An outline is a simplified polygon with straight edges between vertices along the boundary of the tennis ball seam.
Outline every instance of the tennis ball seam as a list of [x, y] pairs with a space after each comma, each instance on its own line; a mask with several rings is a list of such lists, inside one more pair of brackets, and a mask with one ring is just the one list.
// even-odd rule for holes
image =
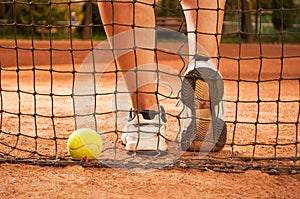
[[[80, 142], [84, 143], [84, 144], [80, 147], [76, 147], [79, 149], [86, 146], [92, 145], [96, 145], [98, 150], [98, 151], [102, 151], [102, 147], [97, 144], [93, 143], [85, 143], [84, 142], [84, 141], [80, 135], [80, 134], [78, 131], [77, 134], [78, 135], [80, 140], [82, 141]], [[88, 146], [87, 148], [86, 148], [89, 153], [93, 155], [93, 152], [89, 150]], [[90, 130], [88, 128], [84, 128], [84, 130]], [[99, 135], [96, 131], [95, 133]]]
[[[70, 150], [77, 150], [82, 148], [86, 146], [93, 145], [97, 146], [98, 150], [101, 150], [101, 148], [98, 144], [92, 143], [86, 143], [78, 147], [72, 148], [73, 147], [69, 147]], [[88, 151], [88, 148], [87, 149]]]
[[[102, 151], [102, 140], [100, 135], [95, 131], [91, 129], [87, 128], [81, 128], [83, 129], [78, 129], [70, 135], [67, 145], [68, 145], [68, 150], [72, 158], [78, 159], [83, 158], [78, 156], [83, 156], [83, 154], [86, 154], [88, 158], [94, 159], [98, 158], [98, 157]], [[88, 135], [92, 136], [87, 139], [86, 135], [87, 136], [90, 136]], [[88, 141], [87, 143], [85, 142]]]

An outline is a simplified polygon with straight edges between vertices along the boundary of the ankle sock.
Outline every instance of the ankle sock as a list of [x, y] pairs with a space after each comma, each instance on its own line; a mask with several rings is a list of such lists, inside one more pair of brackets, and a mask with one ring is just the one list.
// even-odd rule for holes
[[159, 112], [152, 110], [142, 110], [144, 111], [139, 111], [140, 114], [142, 114], [144, 119], [151, 120], [158, 114], [159, 114]]

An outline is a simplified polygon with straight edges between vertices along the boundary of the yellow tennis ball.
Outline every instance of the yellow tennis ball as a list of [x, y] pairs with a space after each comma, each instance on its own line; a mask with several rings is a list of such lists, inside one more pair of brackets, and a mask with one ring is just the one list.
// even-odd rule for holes
[[73, 132], [69, 137], [67, 144], [68, 151], [73, 159], [81, 160], [84, 156], [85, 157], [89, 159], [95, 159], [99, 157], [101, 152], [102, 152], [102, 140], [99, 134], [95, 131], [91, 129], [87, 128], [82, 128]]

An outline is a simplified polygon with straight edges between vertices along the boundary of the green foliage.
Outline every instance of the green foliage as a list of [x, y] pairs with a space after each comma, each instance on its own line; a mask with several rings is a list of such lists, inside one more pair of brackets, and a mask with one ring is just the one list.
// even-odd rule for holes
[[65, 13], [67, 13], [67, 10], [60, 10], [59, 11], [58, 6], [51, 5], [48, 0], [43, 0], [35, 1], [27, 0], [23, 0], [23, 2], [27, 2], [25, 4], [21, 4], [17, 3], [16, 6], [16, 19], [17, 23], [26, 24], [53, 24], [58, 21], [66, 20]]
[[295, 8], [295, 4], [294, 4], [293, 0], [273, 0], [272, 2], [272, 6], [274, 10], [273, 12], [272, 19], [273, 24], [275, 28], [276, 29], [281, 31], [291, 27], [295, 21], [295, 19], [297, 15], [296, 11], [291, 10], [291, 8]]
[[156, 8], [156, 16], [163, 17], [178, 17], [182, 16], [182, 14], [180, 10], [178, 8], [179, 4], [178, 1], [174, 0], [162, 0], [157, 3], [159, 5]]
[[254, 9], [258, 8], [262, 8], [266, 10], [267, 9], [272, 9], [272, 0], [251, 0], [252, 4]]
[[9, 2], [1, 2], [0, 5], [0, 19], [8, 19], [10, 17], [11, 13], [11, 8], [10, 10], [11, 4], [10, 6]]
[[4, 4], [1, 4], [0, 11], [0, 18], [5, 19], [7, 23], [12, 24], [16, 22], [16, 26], [4, 26], [0, 33], [2, 38], [14, 37], [16, 33], [19, 38], [29, 38], [33, 34], [42, 36], [40, 33], [42, 24], [44, 27], [45, 33], [47, 33], [46, 25], [57, 25], [57, 21], [68, 21], [69, 11], [67, 5], [62, 6], [62, 5], [51, 3], [55, 1], [41, 0], [19, 0], [14, 2], [8, 2]]
[[235, 10], [235, 12], [238, 8], [239, 2], [241, 0], [226, 0], [225, 9], [226, 10], [231, 11]]

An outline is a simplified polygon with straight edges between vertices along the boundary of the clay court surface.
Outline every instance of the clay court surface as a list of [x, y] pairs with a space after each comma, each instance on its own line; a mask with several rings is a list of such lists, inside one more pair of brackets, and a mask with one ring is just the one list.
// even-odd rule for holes
[[[109, 168], [87, 168], [79, 166], [58, 167], [2, 163], [0, 167], [1, 182], [0, 191], [0, 198], [152, 198], [300, 198], [300, 174], [269, 175], [257, 169], [239, 173], [216, 172], [209, 170], [173, 168], [169, 169], [126, 169], [122, 170]], [[253, 157], [258, 158], [274, 156], [274, 147], [266, 145], [258, 146], [254, 152], [251, 144], [256, 134], [256, 142], [269, 144], [282, 143], [276, 149], [276, 157], [299, 157], [300, 151], [299, 136], [299, 105], [300, 87], [299, 83], [300, 73], [300, 45], [287, 45], [270, 44], [266, 45], [252, 44], [245, 44], [241, 46], [230, 44], [223, 44], [220, 49], [221, 59], [219, 67], [224, 79], [226, 95], [226, 121], [228, 121], [228, 135], [227, 144], [223, 151], [214, 156], [228, 158], [234, 154], [237, 157]], [[1, 89], [14, 90], [18, 87], [15, 69], [18, 61], [19, 69], [31, 69], [33, 65], [40, 69], [49, 69], [50, 63], [55, 71], [67, 71], [67, 73], [59, 73], [53, 72], [53, 77], [48, 70], [36, 70], [35, 84], [36, 92], [45, 93], [50, 93], [50, 81], [52, 77], [52, 92], [61, 95], [71, 93], [73, 67], [78, 70], [90, 51], [91, 43], [87, 41], [73, 41], [72, 46], [74, 53], [70, 53], [71, 41], [53, 41], [52, 45], [53, 51], [49, 51], [50, 41], [34, 41], [34, 57], [31, 50], [33, 44], [29, 41], [18, 41], [18, 60], [16, 54], [14, 41], [5, 41], [0, 41], [1, 67], [5, 69], [1, 74]], [[53, 103], [49, 97], [39, 97], [37, 103], [37, 113], [48, 116], [53, 112], [57, 116], [65, 116], [72, 115], [70, 96], [53, 98]], [[32, 117], [24, 117], [19, 128], [26, 134], [36, 128], [42, 137], [53, 136], [53, 128], [50, 120], [40, 118], [34, 128]], [[74, 129], [74, 124], [71, 117], [55, 118], [55, 128], [58, 137], [67, 137]], [[29, 70], [20, 71], [20, 89], [33, 93], [33, 72]], [[17, 118], [5, 113], [2, 119], [2, 130], [6, 132], [13, 132], [18, 130]], [[13, 101], [19, 97], [14, 93], [4, 92], [2, 96], [5, 102], [2, 106], [9, 112], [19, 111]], [[161, 63], [171, 66], [178, 70], [182, 65], [175, 56], [159, 55]], [[21, 112], [29, 114], [33, 112], [33, 99], [24, 94]], [[45, 141], [44, 145], [38, 147], [42, 155], [51, 155], [54, 147]], [[58, 156], [67, 156], [65, 139], [58, 144]], [[32, 142], [23, 140], [19, 142], [28, 150], [33, 150]], [[108, 75], [103, 85], [109, 88], [114, 86], [114, 81], [110, 81], [112, 77]], [[10, 136], [0, 134], [0, 141], [9, 145], [11, 141], [6, 141]], [[299, 168], [299, 160], [295, 163], [289, 161], [281, 162], [279, 166], [296, 164]], [[11, 152], [15, 156], [24, 157], [29, 154], [18, 152]], [[108, 131], [112, 129], [113, 124], [108, 123], [102, 131]], [[167, 127], [171, 132], [177, 129], [169, 123]], [[240, 103], [236, 107], [237, 96], [240, 101], [248, 101], [248, 103]], [[263, 101], [259, 107], [259, 115], [257, 103], [258, 97]], [[255, 126], [247, 123], [256, 121], [262, 124]], [[0, 150], [7, 152], [7, 147], [0, 146]], [[283, 101], [277, 106], [276, 102], [278, 98]], [[285, 122], [284, 124], [276, 124], [277, 120]], [[232, 142], [239, 145], [231, 147]], [[168, 119], [172, 122], [177, 122], [172, 118]], [[241, 80], [238, 88], [237, 79]], [[240, 122], [234, 127], [235, 121]], [[111, 103], [103, 101], [104, 105]], [[51, 110], [51, 103], [55, 104]]]

